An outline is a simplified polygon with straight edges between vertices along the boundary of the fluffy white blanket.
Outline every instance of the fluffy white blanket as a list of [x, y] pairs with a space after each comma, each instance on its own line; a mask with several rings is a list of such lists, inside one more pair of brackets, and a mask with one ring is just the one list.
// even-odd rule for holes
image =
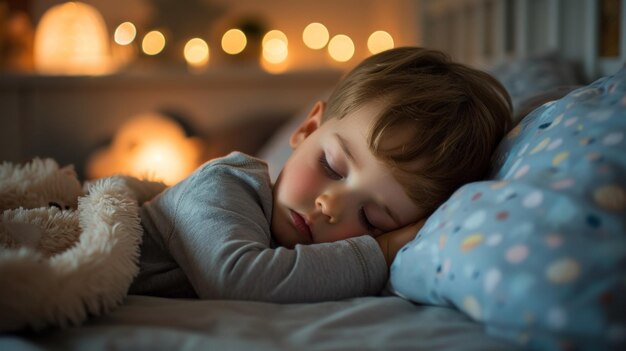
[[62, 210], [54, 207], [27, 209], [21, 208], [3, 211], [0, 217], [0, 332], [26, 328], [39, 329], [53, 325], [62, 327], [82, 323], [89, 315], [100, 315], [109, 311], [122, 302], [138, 269], [137, 265], [142, 232], [138, 212], [138, 195], [123, 178], [105, 178], [91, 184], [86, 195], [79, 198], [77, 209]]

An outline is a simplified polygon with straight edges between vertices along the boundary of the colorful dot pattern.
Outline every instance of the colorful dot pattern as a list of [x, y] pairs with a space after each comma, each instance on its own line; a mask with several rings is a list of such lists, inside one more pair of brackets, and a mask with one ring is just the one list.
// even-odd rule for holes
[[468, 184], [460, 189], [430, 217], [415, 239], [400, 251], [391, 268], [390, 287], [395, 293], [415, 302], [456, 307], [472, 318], [485, 324], [488, 333], [515, 341], [530, 349], [549, 350], [586, 350], [626, 350], [626, 67], [614, 76], [604, 78], [576, 90], [559, 100], [547, 103], [529, 114], [508, 135], [495, 153], [491, 180]]

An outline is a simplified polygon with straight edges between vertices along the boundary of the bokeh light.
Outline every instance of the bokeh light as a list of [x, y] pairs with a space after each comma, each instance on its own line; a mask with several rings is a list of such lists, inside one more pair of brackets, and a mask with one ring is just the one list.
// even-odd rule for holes
[[394, 47], [394, 41], [392, 37], [389, 33], [385, 31], [380, 30], [374, 32], [370, 35], [368, 39], [367, 44], [369, 50], [372, 54], [376, 54], [383, 51], [391, 49]]
[[288, 41], [287, 37], [282, 31], [278, 30], [270, 30], [265, 34], [263, 38], [262, 43], [264, 45], [269, 41], [273, 39], [277, 39], [282, 41], [287, 45], [288, 45]]
[[271, 63], [264, 59], [260, 59], [260, 65], [262, 69], [269, 73], [274, 74], [278, 74], [283, 73], [287, 71], [289, 67], [286, 60], [277, 64]]
[[263, 58], [270, 63], [277, 64], [285, 61], [288, 55], [288, 47], [285, 41], [277, 38], [274, 38], [269, 40], [263, 44]]
[[187, 42], [184, 48], [184, 57], [188, 64], [194, 67], [203, 67], [208, 63], [209, 59], [209, 48], [207, 43], [203, 39], [197, 38], [193, 38]]
[[226, 53], [233, 55], [241, 53], [245, 48], [247, 44], [247, 39], [245, 33], [239, 29], [234, 28], [227, 31], [223, 34], [221, 42], [222, 48]]
[[134, 24], [130, 22], [124, 22], [117, 27], [114, 34], [114, 39], [117, 44], [122, 45], [128, 45], [134, 41], [136, 37], [136, 32], [137, 34], [136, 28]]
[[327, 29], [324, 25], [320, 23], [314, 22], [306, 26], [303, 32], [302, 38], [306, 46], [312, 49], [321, 49], [325, 47], [329, 40], [329, 33]]
[[160, 53], [164, 48], [166, 44], [166, 40], [164, 35], [160, 31], [154, 30], [147, 33], [144, 37], [142, 41], [142, 49], [145, 54], [150, 55], [156, 55]]
[[353, 57], [355, 51], [355, 47], [353, 42], [351, 38], [346, 35], [338, 34], [332, 38], [328, 44], [328, 52], [332, 59], [339, 62], [345, 62], [349, 60]]

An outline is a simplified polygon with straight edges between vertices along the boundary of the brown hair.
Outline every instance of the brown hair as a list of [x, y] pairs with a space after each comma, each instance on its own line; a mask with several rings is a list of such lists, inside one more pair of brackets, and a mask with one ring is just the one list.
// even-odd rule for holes
[[[511, 100], [505, 88], [489, 74], [452, 61], [442, 52], [413, 47], [405, 47], [388, 50], [367, 58], [345, 76], [330, 96], [323, 119], [340, 118], [368, 103], [381, 101], [383, 108], [369, 135], [369, 146], [374, 155], [391, 166], [394, 175], [414, 202], [428, 213], [432, 211], [449, 197], [453, 191], [463, 184], [481, 179], [486, 176], [493, 151], [511, 126]], [[398, 135], [402, 135], [403, 144], [398, 142]]]

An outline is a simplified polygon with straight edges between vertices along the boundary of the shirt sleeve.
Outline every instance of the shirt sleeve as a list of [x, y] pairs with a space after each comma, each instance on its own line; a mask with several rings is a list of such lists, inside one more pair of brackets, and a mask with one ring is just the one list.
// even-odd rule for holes
[[375, 239], [369, 236], [363, 236], [331, 243], [308, 245], [298, 245], [293, 249], [271, 247], [270, 225], [272, 205], [271, 185], [265, 164], [253, 158], [238, 154], [205, 165], [184, 181], [166, 191], [145, 206], [143, 217], [147, 217], [147, 228], [157, 232], [164, 246], [180, 267], [200, 298], [211, 299], [239, 299], [278, 302], [309, 302], [340, 299], [379, 293], [387, 279], [387, 265]]

